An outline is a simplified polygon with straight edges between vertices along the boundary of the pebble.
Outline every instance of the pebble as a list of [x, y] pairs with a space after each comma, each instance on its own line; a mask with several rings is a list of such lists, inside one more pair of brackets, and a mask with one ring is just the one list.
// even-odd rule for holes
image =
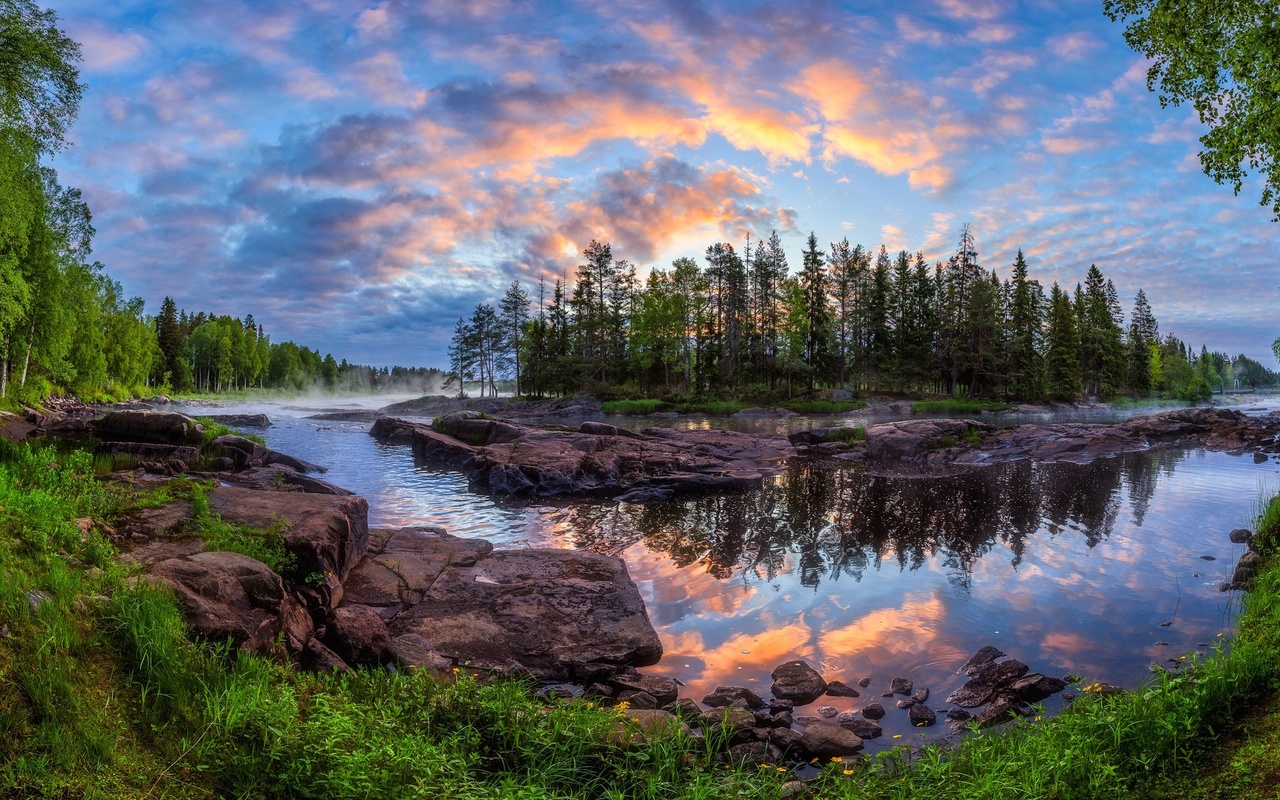
[[817, 713], [824, 718], [828, 718], [835, 717], [838, 713], [837, 708], [830, 706], [822, 706], [817, 709]]

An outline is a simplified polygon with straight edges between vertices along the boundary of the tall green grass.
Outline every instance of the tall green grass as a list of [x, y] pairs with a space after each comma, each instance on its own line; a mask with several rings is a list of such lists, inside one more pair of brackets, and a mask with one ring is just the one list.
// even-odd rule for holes
[[604, 402], [601, 410], [608, 415], [646, 415], [661, 410], [665, 410], [666, 404], [659, 399], [635, 399], [631, 400], [616, 400]]

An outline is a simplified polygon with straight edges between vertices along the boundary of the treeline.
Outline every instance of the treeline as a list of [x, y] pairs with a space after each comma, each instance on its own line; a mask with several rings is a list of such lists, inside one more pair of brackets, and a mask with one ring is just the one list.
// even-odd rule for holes
[[921, 253], [874, 251], [843, 239], [823, 251], [812, 233], [794, 275], [776, 232], [741, 249], [723, 241], [706, 248], [704, 267], [689, 258], [676, 259], [669, 269], [652, 269], [642, 286], [633, 264], [614, 258], [610, 244], [591, 241], [573, 279], [537, 285], [536, 312], [528, 291], [515, 281], [497, 305], [479, 304], [469, 319], [459, 319], [449, 349], [451, 386], [479, 381], [482, 394], [496, 394], [498, 380], [513, 379], [519, 393], [535, 396], [584, 392], [607, 395], [794, 393], [819, 387], [1028, 400], [1152, 395], [1155, 391], [1186, 399], [1202, 399], [1215, 390], [1276, 384], [1277, 375], [1250, 358], [1193, 350], [1171, 334], [1162, 338], [1144, 291], [1138, 289], [1126, 321], [1115, 285], [1094, 265], [1072, 291], [1054, 284], [1048, 292], [1032, 277], [1020, 250], [1004, 278], [980, 265], [972, 229], [964, 225], [956, 252], [947, 260], [929, 264]]
[[249, 388], [275, 388], [299, 391], [314, 389], [351, 392], [428, 392], [440, 388], [445, 374], [436, 368], [380, 367], [352, 364], [290, 341], [272, 344], [262, 325], [250, 314], [241, 319], [201, 312], [192, 314], [178, 308], [173, 300], [166, 296], [154, 321], [155, 357], [149, 383], [159, 391], [190, 392], [218, 392]]
[[167, 297], [158, 316], [147, 317], [141, 298], [128, 298], [92, 257], [93, 218], [78, 189], [60, 185], [55, 171], [43, 163], [64, 146], [66, 133], [76, 116], [83, 89], [78, 77], [79, 45], [57, 28], [57, 15], [26, 0], [0, 2], [0, 396], [21, 402], [38, 402], [60, 387], [87, 398], [111, 398], [165, 391], [218, 391], [249, 387], [362, 391], [428, 391], [438, 386], [443, 373], [435, 369], [381, 368], [353, 365], [291, 342], [272, 344], [254, 319], [179, 312]]

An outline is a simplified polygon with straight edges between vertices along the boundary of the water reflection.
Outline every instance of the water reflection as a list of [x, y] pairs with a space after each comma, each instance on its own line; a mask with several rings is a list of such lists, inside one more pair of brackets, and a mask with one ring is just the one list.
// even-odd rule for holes
[[615, 554], [643, 540], [645, 547], [668, 555], [677, 569], [700, 562], [709, 575], [723, 580], [739, 573], [770, 582], [783, 571], [794, 570], [799, 585], [815, 589], [823, 580], [856, 579], [890, 561], [903, 571], [917, 570], [936, 558], [963, 589], [975, 564], [999, 544], [1008, 550], [1013, 568], [1021, 564], [1028, 539], [1044, 529], [1050, 536], [1078, 535], [1090, 549], [1112, 534], [1123, 494], [1136, 526], [1142, 525], [1161, 474], [1171, 474], [1187, 456], [1185, 450], [1132, 453], [1086, 465], [1019, 462], [950, 476], [919, 478], [872, 476], [857, 468], [838, 469], [821, 462], [798, 462], [759, 491], [744, 494], [648, 505], [623, 504], [570, 506], [559, 515], [558, 533], [574, 547]]

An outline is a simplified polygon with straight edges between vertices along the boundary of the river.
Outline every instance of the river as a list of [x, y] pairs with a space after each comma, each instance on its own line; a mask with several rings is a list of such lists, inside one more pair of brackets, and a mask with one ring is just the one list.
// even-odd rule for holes
[[[190, 413], [267, 413], [274, 424], [262, 434], [271, 447], [328, 467], [326, 479], [368, 498], [371, 527], [438, 524], [456, 535], [485, 537], [500, 547], [574, 547], [618, 555], [626, 561], [666, 649], [661, 663], [644, 671], [678, 678], [684, 695], [698, 700], [718, 685], [740, 685], [767, 692], [774, 665], [804, 657], [829, 679], [872, 681], [861, 699], [822, 698], [841, 712], [863, 706], [901, 675], [931, 690], [935, 709], [965, 679], [955, 671], [979, 646], [992, 644], [1047, 675], [1067, 673], [1135, 689], [1156, 665], [1210, 649], [1229, 636], [1240, 595], [1218, 591], [1244, 549], [1227, 538], [1233, 528], [1248, 527], [1260, 500], [1280, 486], [1280, 462], [1194, 449], [1134, 453], [1085, 465], [1012, 463], [945, 478], [870, 477], [860, 470], [799, 463], [749, 493], [640, 506], [607, 502], [519, 502], [471, 492], [460, 474], [415, 464], [409, 446], [380, 444], [367, 435], [369, 424], [306, 419], [315, 409], [296, 402], [184, 409]], [[889, 418], [853, 414], [838, 417], [741, 420], [690, 418], [662, 420], [666, 424], [784, 432], [819, 425], [876, 423]], [[984, 414], [981, 419], [995, 423], [1119, 419], [1151, 408], [1044, 414]], [[881, 748], [908, 739], [946, 736], [948, 725], [915, 731], [886, 698], [885, 737], [867, 744]], [[399, 399], [382, 397], [359, 402], [319, 400], [324, 407], [377, 407]], [[1243, 406], [1251, 414], [1277, 407], [1271, 400]], [[1053, 697], [1045, 706], [1051, 713], [1065, 702]], [[611, 420], [638, 427], [652, 420]]]

